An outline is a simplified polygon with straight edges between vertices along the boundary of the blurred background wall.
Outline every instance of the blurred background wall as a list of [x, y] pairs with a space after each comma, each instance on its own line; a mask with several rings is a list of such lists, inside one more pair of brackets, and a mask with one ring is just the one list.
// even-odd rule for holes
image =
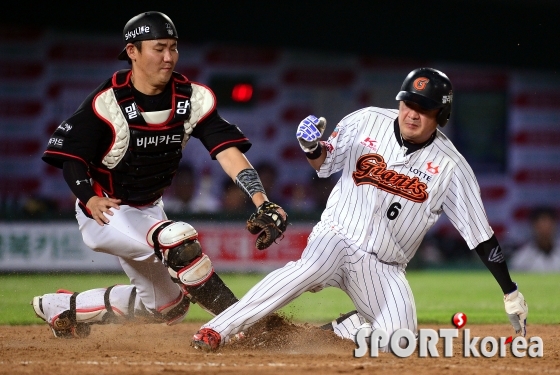
[[[430, 66], [445, 71], [454, 85], [454, 104], [450, 123], [443, 129], [467, 159], [477, 174], [488, 216], [500, 241], [512, 252], [530, 236], [529, 213], [534, 206], [560, 207], [560, 50], [559, 1], [530, 0], [354, 2], [308, 1], [221, 1], [152, 3], [146, 1], [124, 2], [55, 3], [16, 2], [0, 14], [0, 269], [15, 269], [14, 260], [27, 264], [31, 258], [44, 265], [41, 257], [59, 257], [82, 246], [72, 216], [73, 198], [59, 171], [40, 161], [48, 139], [59, 123], [70, 115], [87, 95], [115, 71], [129, 67], [115, 58], [123, 46], [121, 31], [128, 19], [145, 10], [159, 10], [170, 16], [178, 29], [180, 58], [176, 70], [212, 88], [217, 96], [220, 115], [239, 126], [254, 144], [247, 156], [262, 174], [270, 174], [269, 196], [286, 207], [297, 226], [292, 244], [284, 248], [302, 247], [311, 224], [319, 218], [326, 196], [335, 180], [318, 181], [302, 154], [294, 136], [298, 122], [309, 114], [323, 115], [328, 121], [327, 135], [343, 116], [365, 106], [397, 108], [395, 97], [406, 74], [415, 67]], [[244, 220], [252, 208], [227, 204], [243, 200], [229, 197], [225, 174], [196, 139], [191, 139], [184, 152], [183, 163], [194, 177], [189, 205], [180, 206], [179, 187], [170, 188], [167, 207], [174, 217], [201, 222], [196, 229], [216, 238], [237, 223], [214, 229], [214, 220]], [[428, 237], [423, 252], [426, 262], [444, 262], [469, 256], [464, 242], [446, 219], [442, 219]], [[248, 244], [242, 255], [230, 255], [240, 262], [233, 269], [254, 255]], [[61, 234], [49, 227], [57, 219], [69, 227]], [[271, 267], [299, 254], [287, 249], [289, 257], [280, 256]], [[228, 209], [231, 214], [219, 216], [214, 213], [220, 207]], [[91, 251], [80, 249], [86, 259]]]

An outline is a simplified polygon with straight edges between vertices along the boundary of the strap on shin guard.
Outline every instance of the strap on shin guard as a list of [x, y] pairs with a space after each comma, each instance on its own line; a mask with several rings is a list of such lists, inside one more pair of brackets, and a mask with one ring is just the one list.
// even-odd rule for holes
[[76, 310], [76, 299], [79, 293], [80, 292], [74, 292], [70, 298], [70, 306], [68, 318], [70, 322], [72, 325], [76, 325], [77, 323]]
[[213, 272], [209, 279], [204, 283], [200, 285], [187, 287], [183, 286], [187, 291], [191, 300], [191, 302], [196, 303], [214, 316], [219, 314], [238, 301], [238, 300], [230, 289], [225, 284], [221, 278], [214, 272]]
[[[119, 320], [119, 316], [114, 312], [113, 308], [110, 303], [110, 291], [117, 285], [114, 285], [107, 288], [104, 294], [104, 302], [105, 308], [107, 312], [103, 318], [104, 323], [115, 323]], [[137, 291], [135, 286], [131, 291], [128, 303], [128, 307], [127, 311], [126, 320], [133, 320], [135, 317], [135, 303]]]
[[104, 302], [105, 308], [107, 312], [105, 315], [103, 320], [106, 322], [115, 322], [117, 319], [117, 317], [113, 310], [112, 306], [111, 306], [109, 298], [111, 290], [114, 288], [114, 285], [107, 288], [104, 294]]
[[128, 308], [128, 319], [131, 320], [135, 318], [135, 303], [137, 291], [136, 287], [134, 287], [131, 292], [129, 299]]
[[158, 236], [161, 231], [168, 226], [174, 223], [174, 222], [170, 220], [161, 224], [152, 234], [151, 239], [153, 243], [154, 252], [155, 254], [159, 259], [161, 261], [165, 264], [165, 261], [162, 254], [160, 244], [158, 240]]

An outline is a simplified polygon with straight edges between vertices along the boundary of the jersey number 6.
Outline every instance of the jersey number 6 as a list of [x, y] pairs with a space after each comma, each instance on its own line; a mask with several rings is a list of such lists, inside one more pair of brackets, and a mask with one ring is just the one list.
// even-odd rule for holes
[[397, 202], [393, 203], [393, 205], [392, 203], [387, 211], [387, 215], [388, 219], [392, 220], [396, 219], [396, 218], [400, 212], [399, 210], [402, 208], [401, 204]]

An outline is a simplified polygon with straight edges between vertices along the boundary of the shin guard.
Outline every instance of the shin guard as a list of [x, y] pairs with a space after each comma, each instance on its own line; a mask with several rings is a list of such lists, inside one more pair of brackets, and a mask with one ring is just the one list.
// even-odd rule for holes
[[234, 294], [218, 275], [214, 271], [205, 283], [195, 286], [183, 286], [184, 289], [193, 303], [197, 303], [205, 310], [214, 316], [219, 314], [238, 301]]

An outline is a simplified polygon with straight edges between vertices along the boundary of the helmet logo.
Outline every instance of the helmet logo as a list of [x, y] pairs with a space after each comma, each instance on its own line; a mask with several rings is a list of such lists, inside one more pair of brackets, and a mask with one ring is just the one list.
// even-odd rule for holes
[[427, 84], [429, 81], [429, 79], [424, 77], [420, 77], [416, 79], [415, 79], [413, 83], [413, 87], [418, 91], [421, 91], [425, 89]]
[[136, 28], [127, 32], [124, 37], [125, 37], [125, 41], [136, 38], [136, 37], [141, 35], [150, 33], [150, 26], [148, 25], [144, 25], [142, 26], [136, 27]]

